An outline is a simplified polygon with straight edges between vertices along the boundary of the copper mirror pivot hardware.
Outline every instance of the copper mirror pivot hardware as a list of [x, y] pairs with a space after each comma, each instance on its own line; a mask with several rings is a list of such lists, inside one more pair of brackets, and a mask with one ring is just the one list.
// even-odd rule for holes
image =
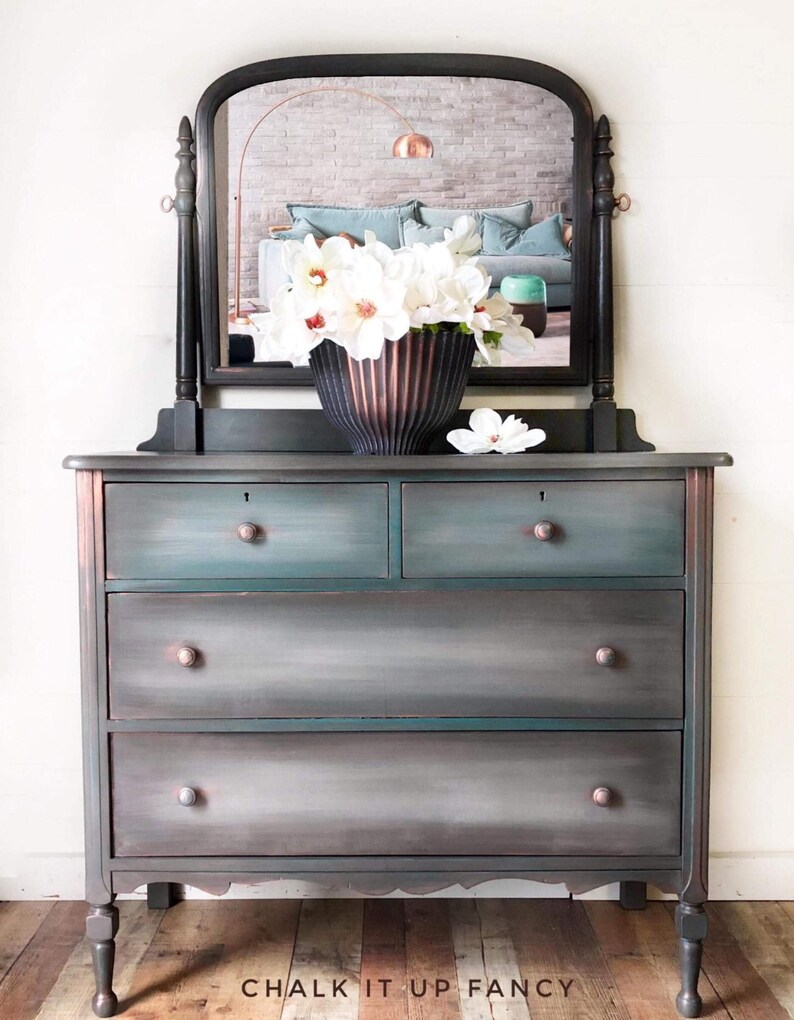
[[254, 542], [258, 535], [258, 529], [256, 525], [250, 522], [244, 522], [239, 525], [237, 529], [237, 536], [242, 541], [248, 543]]
[[534, 527], [533, 532], [535, 537], [540, 541], [544, 542], [549, 541], [553, 538], [555, 531], [553, 523], [549, 521], [544, 520], [537, 523]]
[[187, 645], [178, 649], [176, 654], [176, 658], [179, 665], [185, 667], [191, 667], [197, 662], [197, 651]]
[[190, 807], [196, 804], [197, 798], [197, 793], [193, 788], [185, 787], [180, 789], [177, 795], [177, 799], [180, 805], [186, 807]]
[[613, 793], [609, 788], [603, 787], [599, 787], [594, 790], [592, 796], [593, 802], [600, 807], [606, 807], [612, 804], [613, 800]]
[[616, 660], [616, 655], [615, 650], [605, 645], [597, 650], [595, 658], [598, 665], [608, 667], [613, 665]]
[[615, 209], [619, 212], [625, 212], [629, 210], [632, 204], [631, 197], [626, 193], [621, 193], [614, 197], [614, 201]]

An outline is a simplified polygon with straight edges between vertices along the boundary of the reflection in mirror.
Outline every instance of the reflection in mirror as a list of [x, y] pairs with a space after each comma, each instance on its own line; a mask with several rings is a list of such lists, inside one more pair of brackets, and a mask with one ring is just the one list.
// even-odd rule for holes
[[534, 351], [518, 357], [503, 353], [500, 367], [564, 367], [570, 364], [572, 254], [577, 226], [573, 221], [573, 119], [567, 105], [553, 93], [526, 83], [474, 77], [370, 77], [293, 79], [258, 85], [235, 94], [221, 106], [214, 121], [222, 365], [262, 362], [256, 318], [270, 309], [275, 292], [289, 280], [282, 262], [283, 241], [313, 235], [320, 244], [330, 235], [346, 234], [351, 244], [362, 243], [366, 229], [393, 248], [418, 241], [429, 243], [444, 239], [444, 231], [464, 212], [474, 217], [482, 243], [478, 260], [489, 275], [491, 292], [501, 291], [536, 337]]

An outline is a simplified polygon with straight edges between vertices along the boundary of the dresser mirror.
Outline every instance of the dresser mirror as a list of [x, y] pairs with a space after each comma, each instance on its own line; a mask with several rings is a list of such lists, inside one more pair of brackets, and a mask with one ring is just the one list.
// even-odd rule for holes
[[441, 240], [459, 214], [473, 215], [482, 243], [478, 258], [491, 280], [491, 292], [502, 291], [535, 335], [535, 350], [521, 357], [504, 354], [497, 365], [472, 364], [470, 384], [584, 384], [589, 380], [590, 242], [592, 207], [592, 115], [586, 98], [571, 80], [547, 66], [507, 58], [421, 55], [311, 57], [262, 62], [229, 73], [209, 87], [199, 104], [196, 123], [198, 245], [205, 382], [219, 384], [312, 385], [310, 369], [269, 358], [260, 328], [277, 292], [289, 279], [282, 260], [285, 241], [345, 234], [352, 244], [361, 244], [368, 229], [391, 248]]

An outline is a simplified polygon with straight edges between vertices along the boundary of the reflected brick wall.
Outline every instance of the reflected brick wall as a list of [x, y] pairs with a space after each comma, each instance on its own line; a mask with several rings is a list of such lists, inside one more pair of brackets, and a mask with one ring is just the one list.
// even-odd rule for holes
[[[417, 196], [429, 204], [462, 207], [505, 205], [531, 198], [535, 204], [534, 220], [567, 208], [571, 190], [573, 120], [564, 102], [546, 91], [520, 83], [462, 77], [412, 78], [361, 77], [293, 80], [255, 87], [230, 99], [216, 135], [219, 154], [228, 144], [230, 192], [234, 190], [239, 153], [249, 129], [270, 105], [299, 90], [320, 85], [348, 85], [378, 95], [401, 111], [418, 131], [430, 135], [436, 148], [433, 160], [402, 160], [391, 157], [392, 141], [406, 129], [390, 111], [365, 97], [321, 93], [296, 99], [266, 119], [254, 136], [246, 158], [243, 185], [243, 226], [242, 295], [257, 292], [257, 246], [271, 225], [289, 222], [286, 201], [356, 206], [386, 205]], [[229, 223], [233, 222], [233, 195], [228, 194]], [[228, 270], [232, 268], [230, 236]]]

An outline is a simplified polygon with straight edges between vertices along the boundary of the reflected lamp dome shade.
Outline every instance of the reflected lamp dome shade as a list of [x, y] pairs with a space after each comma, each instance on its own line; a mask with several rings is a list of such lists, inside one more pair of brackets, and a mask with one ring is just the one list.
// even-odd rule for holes
[[393, 145], [392, 153], [394, 157], [403, 158], [431, 158], [434, 153], [433, 143], [428, 136], [413, 131], [397, 137]]

